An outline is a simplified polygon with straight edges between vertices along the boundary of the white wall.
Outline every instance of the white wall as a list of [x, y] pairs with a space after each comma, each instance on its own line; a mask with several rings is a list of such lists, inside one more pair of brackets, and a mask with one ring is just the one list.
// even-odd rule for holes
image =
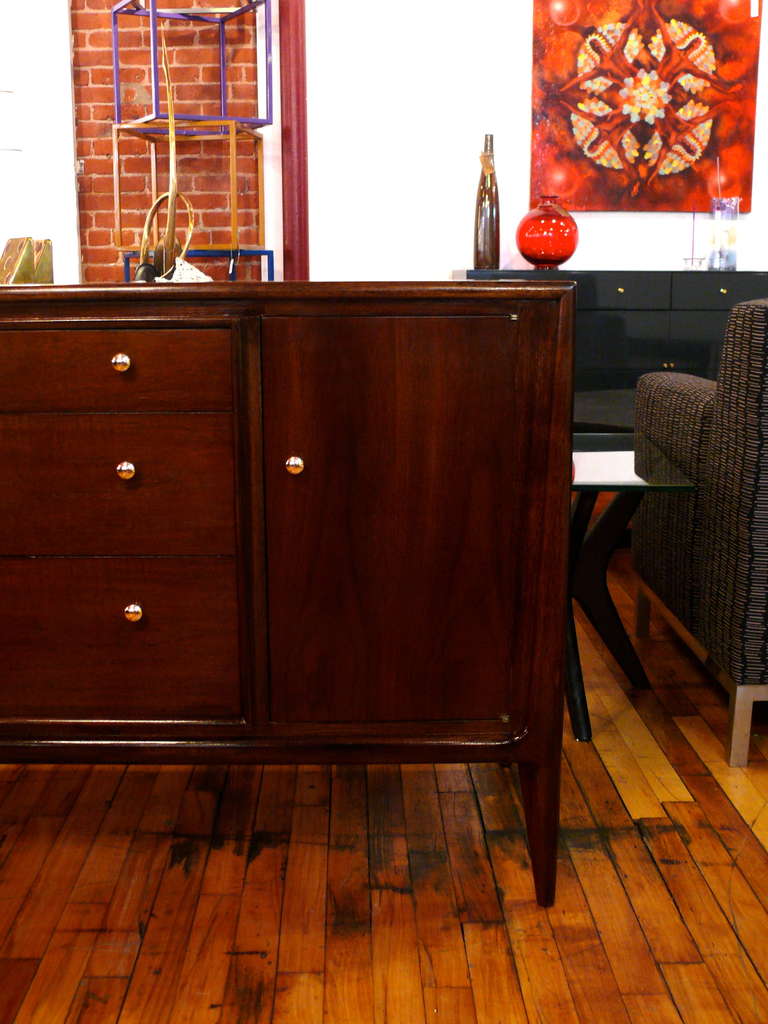
[[[264, 193], [265, 247], [274, 251], [275, 257], [275, 280], [283, 280], [282, 226], [282, 180], [281, 135], [280, 72], [280, 37], [278, 0], [273, 0], [272, 9], [272, 72], [273, 94], [273, 124], [262, 129], [264, 170]], [[259, 95], [263, 97], [265, 88], [263, 76], [259, 79]], [[259, 59], [259, 68], [263, 72], [263, 62]]]
[[[474, 202], [484, 133], [494, 133], [500, 202], [503, 267], [527, 266], [514, 248], [516, 225], [529, 206], [532, 32], [532, 0], [421, 0], [384, 6], [359, 0], [306, 0], [309, 149], [310, 274], [313, 279], [446, 280], [454, 271], [471, 266]], [[666, 213], [578, 213], [580, 243], [569, 269], [681, 269], [691, 249], [691, 215]], [[764, 18], [752, 213], [742, 218], [739, 228], [739, 270], [768, 270], [768, 17]], [[697, 256], [706, 253], [706, 232], [697, 229]]]
[[[501, 204], [502, 266], [524, 266], [513, 244], [516, 225], [528, 207], [532, 0], [419, 0], [387, 7], [357, 0], [306, 0], [310, 203], [310, 273], [314, 279], [442, 280], [471, 265], [474, 204], [483, 134], [494, 132]], [[80, 265], [74, 161], [69, 0], [39, 0], [35, 10], [34, 60], [23, 43], [30, 26], [22, 5], [1, 0], [4, 14], [0, 42], [0, 89], [16, 90], [11, 100], [23, 115], [13, 136], [23, 153], [0, 153], [0, 244], [16, 234], [53, 238], [56, 283], [78, 282]], [[690, 214], [579, 213], [580, 243], [570, 268], [678, 269], [691, 250]], [[768, 21], [765, 17], [758, 95], [753, 212], [740, 222], [739, 269], [768, 269]], [[265, 130], [267, 246], [280, 248], [279, 130]], [[275, 83], [279, 82], [279, 33], [275, 35]], [[706, 250], [705, 231], [697, 231], [697, 255]], [[7, 118], [0, 106], [0, 139]]]
[[[75, 158], [69, 5], [68, 0], [38, 0], [32, 15], [23, 4], [1, 0], [3, 9], [0, 33], [0, 90], [11, 90], [11, 95], [0, 95], [0, 148], [10, 145], [20, 148], [21, 152], [0, 152], [0, 250], [9, 237], [27, 236], [51, 239], [53, 243], [54, 279], [57, 284], [78, 283], [80, 279], [80, 258], [75, 170]], [[34, 45], [30, 48], [30, 32], [34, 32]]]

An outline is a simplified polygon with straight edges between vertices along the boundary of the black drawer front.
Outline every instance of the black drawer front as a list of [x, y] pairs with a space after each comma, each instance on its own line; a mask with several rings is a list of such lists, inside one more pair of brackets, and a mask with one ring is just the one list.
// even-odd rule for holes
[[676, 336], [670, 332], [670, 313], [655, 311], [624, 311], [620, 312], [577, 312], [576, 328], [575, 385], [577, 389], [625, 388], [633, 387], [638, 377], [644, 373], [663, 369], [702, 374], [707, 373], [711, 360], [712, 344], [708, 339], [698, 337], [694, 331], [687, 336]]
[[672, 311], [670, 319], [670, 339], [674, 342], [697, 342], [720, 345], [723, 340], [730, 310], [726, 310], [699, 311], [695, 310], [683, 311]]
[[660, 310], [669, 310], [671, 297], [670, 274], [663, 272], [653, 272], [618, 271], [610, 272], [573, 274], [578, 283], [577, 306], [583, 309]]
[[523, 279], [546, 280], [574, 280], [577, 284], [577, 309], [667, 310], [670, 306], [671, 290], [670, 272], [605, 271], [536, 271], [532, 270], [478, 271], [467, 271], [467, 278], [474, 280], [502, 280]]
[[672, 274], [672, 304], [675, 309], [688, 310], [730, 309], [735, 303], [751, 299], [768, 297], [768, 273], [708, 272], [682, 272]]
[[589, 365], [608, 367], [624, 365], [626, 354], [638, 344], [652, 344], [669, 337], [669, 313], [665, 311], [579, 311], [576, 315], [576, 349], [575, 360], [577, 368]]
[[706, 364], [701, 374], [713, 379], [716, 377], [729, 314], [729, 309], [705, 311], [694, 310], [686, 311], [672, 311], [670, 323], [670, 344], [674, 347], [698, 344], [707, 347], [708, 353]]

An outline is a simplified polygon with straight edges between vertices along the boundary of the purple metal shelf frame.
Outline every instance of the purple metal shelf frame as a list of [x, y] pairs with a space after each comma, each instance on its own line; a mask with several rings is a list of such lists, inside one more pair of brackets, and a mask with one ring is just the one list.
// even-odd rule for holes
[[[240, 257], [262, 257], [266, 259], [267, 265], [267, 282], [274, 282], [274, 250], [260, 249], [253, 249], [245, 247], [234, 250], [217, 250], [205, 249], [189, 250], [186, 255], [191, 258], [213, 258], [225, 256], [229, 258], [228, 275], [228, 280], [233, 281], [237, 280], [237, 265]], [[123, 252], [123, 265], [124, 281], [129, 284], [131, 280], [131, 261], [139, 257], [139, 251]]]
[[[122, 105], [120, 85], [118, 16], [125, 14], [149, 19], [152, 99], [152, 112], [134, 123], [139, 123], [156, 120], [167, 121], [167, 115], [160, 111], [158, 43], [158, 19], [187, 22], [200, 22], [218, 25], [220, 72], [220, 118], [230, 118], [227, 108], [227, 83], [226, 24], [235, 18], [252, 13], [255, 19], [259, 8], [264, 9], [264, 27], [263, 40], [265, 59], [265, 116], [252, 118], [230, 117], [238, 123], [258, 127], [272, 124], [273, 116], [271, 0], [250, 0], [241, 6], [227, 9], [213, 9], [207, 12], [205, 8], [190, 10], [158, 9], [157, 0], [148, 0], [148, 7], [144, 7], [141, 0], [121, 0], [111, 8], [112, 21], [115, 121], [122, 122]], [[209, 120], [211, 115], [185, 115], [185, 120]]]

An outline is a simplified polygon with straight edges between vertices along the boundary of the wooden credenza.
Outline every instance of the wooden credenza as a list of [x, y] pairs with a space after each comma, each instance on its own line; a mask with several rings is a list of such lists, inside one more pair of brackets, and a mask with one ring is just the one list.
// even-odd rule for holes
[[520, 764], [538, 896], [552, 900], [560, 750], [570, 464], [572, 285], [544, 283], [486, 286], [460, 285], [233, 285], [4, 289], [0, 294], [0, 641], [0, 752], [5, 760], [514, 761]]

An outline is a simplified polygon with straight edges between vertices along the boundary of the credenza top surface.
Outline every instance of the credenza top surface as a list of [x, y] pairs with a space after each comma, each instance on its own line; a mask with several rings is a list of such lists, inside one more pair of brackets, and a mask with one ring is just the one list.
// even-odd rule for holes
[[353, 303], [425, 300], [451, 300], [516, 299], [520, 298], [559, 299], [574, 287], [569, 281], [518, 280], [511, 281], [480, 283], [471, 281], [429, 282], [214, 282], [202, 284], [154, 285], [137, 284], [37, 286], [33, 285], [7, 286], [0, 288], [0, 308], [21, 303], [40, 306], [40, 315], [44, 314], [44, 305], [48, 303], [62, 304], [79, 303], [120, 304], [126, 301], [170, 305], [181, 302], [186, 304], [231, 302], [237, 306], [302, 301], [334, 300]]

